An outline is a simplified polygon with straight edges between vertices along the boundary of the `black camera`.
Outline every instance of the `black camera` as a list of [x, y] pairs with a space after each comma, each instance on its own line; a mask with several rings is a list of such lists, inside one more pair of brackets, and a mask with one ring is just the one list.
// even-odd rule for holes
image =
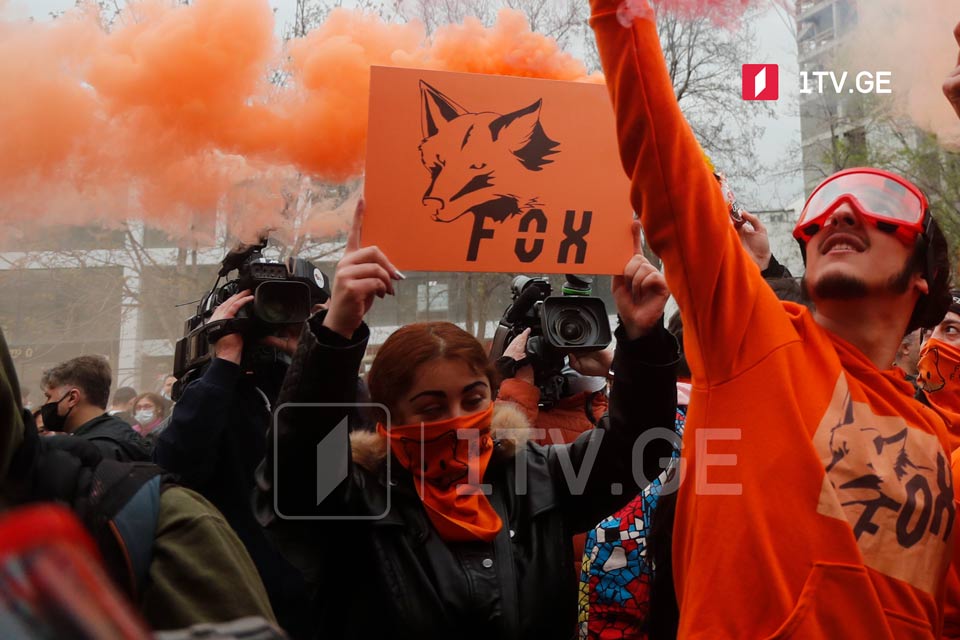
[[[292, 257], [283, 262], [263, 258], [262, 251], [268, 246], [265, 237], [259, 244], [243, 246], [230, 252], [224, 257], [214, 286], [200, 301], [195, 315], [185, 321], [185, 335], [175, 345], [174, 374], [178, 379], [172, 396], [177, 399], [181, 391], [214, 356], [210, 345], [229, 333], [241, 333], [244, 338], [244, 352], [241, 365], [246, 371], [289, 359], [274, 348], [260, 345], [259, 338], [274, 334], [287, 325], [301, 323], [308, 319], [313, 306], [327, 301], [330, 296], [329, 279], [321, 270], [305, 259]], [[210, 322], [210, 318], [216, 308], [231, 296], [249, 288], [255, 299], [240, 309], [233, 319]], [[220, 280], [235, 270], [238, 276], [218, 287]]]
[[563, 372], [567, 355], [601, 350], [607, 347], [612, 340], [606, 308], [602, 299], [592, 296], [592, 279], [567, 274], [561, 296], [553, 296], [551, 286], [547, 278], [516, 276], [511, 285], [513, 300], [501, 319], [493, 339], [490, 356], [493, 362], [499, 360], [512, 340], [526, 329], [531, 329], [526, 348], [526, 356], [534, 368], [535, 383], [540, 389], [540, 406], [548, 410], [567, 394], [567, 379]]

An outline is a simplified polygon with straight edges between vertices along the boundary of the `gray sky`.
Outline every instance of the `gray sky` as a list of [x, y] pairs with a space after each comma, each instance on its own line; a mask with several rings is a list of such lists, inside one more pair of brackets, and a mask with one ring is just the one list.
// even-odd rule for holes
[[[771, 9], [762, 15], [756, 24], [758, 43], [758, 59], [742, 61], [746, 63], [775, 63], [780, 65], [780, 99], [775, 105], [775, 117], [761, 120], [760, 124], [765, 128], [765, 133], [757, 146], [760, 164], [769, 167], [799, 167], [800, 127], [798, 112], [799, 99], [797, 50], [792, 23], [783, 10], [772, 7], [774, 0], [763, 0], [771, 2]], [[765, 175], [757, 192], [735, 186], [739, 198], [748, 209], [766, 209], [792, 206], [796, 200], [803, 197], [801, 176], [799, 170], [790, 175]], [[8, 0], [2, 11], [5, 16], [32, 17], [38, 20], [48, 19], [51, 12], [60, 11], [74, 7], [74, 0]], [[278, 35], [285, 24], [292, 20], [294, 0], [269, 0], [270, 5], [276, 10]]]
[[[780, 98], [774, 105], [775, 117], [760, 121], [766, 132], [757, 147], [763, 166], [797, 168], [792, 175], [784, 176], [770, 175], [761, 185], [762, 194], [746, 194], [741, 198], [748, 209], [752, 206], [758, 209], [788, 207], [804, 196], [802, 177], [800, 171], [799, 69], [793, 21], [781, 9], [771, 8], [756, 22], [756, 31], [759, 39], [758, 54], [762, 59], [747, 61], [743, 63], [777, 63], [780, 67]], [[756, 199], [752, 204], [748, 199]]]

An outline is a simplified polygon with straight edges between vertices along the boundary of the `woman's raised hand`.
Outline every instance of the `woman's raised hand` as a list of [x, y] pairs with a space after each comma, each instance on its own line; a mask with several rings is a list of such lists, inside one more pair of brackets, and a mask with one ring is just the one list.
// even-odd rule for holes
[[612, 280], [612, 292], [623, 327], [629, 339], [634, 339], [646, 334], [655, 327], [663, 313], [666, 302], [670, 294], [663, 276], [642, 254], [640, 222], [634, 221], [632, 230], [634, 235], [636, 253], [626, 264], [622, 275], [615, 276]]
[[343, 257], [337, 264], [328, 312], [323, 322], [325, 326], [350, 340], [373, 303], [374, 296], [382, 298], [394, 294], [393, 281], [405, 279], [403, 275], [396, 269], [379, 248], [373, 246], [360, 248], [360, 236], [365, 208], [362, 197], [358, 202]]

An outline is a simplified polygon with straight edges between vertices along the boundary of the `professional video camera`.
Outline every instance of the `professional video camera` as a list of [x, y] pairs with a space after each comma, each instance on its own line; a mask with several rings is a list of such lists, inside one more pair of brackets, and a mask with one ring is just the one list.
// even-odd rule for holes
[[[260, 338], [274, 334], [287, 325], [301, 323], [308, 319], [313, 305], [327, 301], [330, 297], [329, 280], [321, 270], [303, 258], [289, 258], [284, 262], [263, 258], [262, 251], [267, 247], [267, 239], [262, 237], [259, 244], [241, 246], [224, 257], [214, 286], [201, 300], [194, 316], [185, 321], [185, 335], [175, 345], [174, 375], [178, 378], [173, 394], [175, 400], [182, 390], [214, 356], [210, 345], [229, 333], [241, 333], [244, 338], [244, 352], [241, 364], [245, 371], [278, 363], [288, 364], [288, 357], [274, 348], [260, 345]], [[208, 322], [214, 310], [229, 297], [246, 289], [252, 290], [254, 301], [240, 309], [233, 319]], [[238, 277], [218, 287], [221, 280], [235, 269]]]
[[526, 345], [526, 357], [533, 366], [536, 384], [540, 390], [540, 406], [548, 410], [567, 394], [567, 379], [563, 372], [566, 355], [601, 350], [607, 347], [612, 338], [605, 306], [602, 299], [592, 296], [592, 279], [567, 274], [561, 296], [554, 296], [548, 279], [517, 276], [512, 283], [513, 302], [505, 311], [494, 336], [490, 356], [493, 362], [500, 360], [505, 350], [514, 338], [528, 328], [532, 330]]

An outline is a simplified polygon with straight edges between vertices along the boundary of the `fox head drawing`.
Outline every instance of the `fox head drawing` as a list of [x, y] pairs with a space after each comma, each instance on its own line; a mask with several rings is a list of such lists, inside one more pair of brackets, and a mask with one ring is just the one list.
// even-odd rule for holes
[[549, 156], [556, 154], [559, 143], [546, 136], [540, 121], [541, 100], [507, 114], [469, 111], [425, 82], [421, 81], [421, 126], [423, 138], [419, 148], [423, 165], [430, 172], [430, 183], [422, 198], [423, 205], [430, 207], [433, 220], [450, 223], [468, 213], [487, 217], [500, 222], [538, 206], [537, 196], [530, 193], [529, 173], [541, 171], [544, 166], [552, 162]]

